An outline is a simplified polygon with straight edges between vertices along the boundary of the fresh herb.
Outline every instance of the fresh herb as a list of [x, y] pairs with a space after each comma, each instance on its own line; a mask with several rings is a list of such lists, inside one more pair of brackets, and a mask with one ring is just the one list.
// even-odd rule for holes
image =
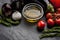
[[59, 25], [58, 27], [54, 27], [51, 29], [60, 29]]
[[2, 24], [6, 26], [11, 26], [11, 24], [3, 20], [1, 20], [1, 24]]
[[44, 30], [43, 33], [60, 33], [60, 30], [58, 29], [51, 29], [47, 30]]
[[60, 33], [52, 33], [54, 34], [50, 33], [48, 34], [47, 32], [46, 34], [42, 34], [40, 37], [40, 39], [50, 37], [60, 37]]
[[21, 22], [17, 21], [13, 21], [12, 19], [6, 18], [6, 21], [12, 24], [19, 24]]

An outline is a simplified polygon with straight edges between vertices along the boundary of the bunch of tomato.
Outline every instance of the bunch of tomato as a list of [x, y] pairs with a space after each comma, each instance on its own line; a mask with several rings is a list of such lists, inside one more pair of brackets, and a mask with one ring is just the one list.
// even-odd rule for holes
[[51, 27], [55, 27], [53, 26], [58, 25], [60, 26], [60, 0], [49, 0], [53, 6], [54, 8], [51, 9], [55, 9], [55, 12], [51, 12], [52, 10], [49, 9], [50, 5], [49, 7], [48, 5], [48, 11], [51, 11], [49, 12], [47, 12], [45, 16], [46, 18], [46, 23], [44, 20], [42, 20], [38, 21], [37, 27], [40, 29], [44, 29], [46, 25], [47, 22], [47, 26], [48, 24], [47, 28], [48, 27], [50, 26]]
[[57, 8], [56, 12], [52, 13], [50, 12], [46, 14], [47, 23], [49, 26], [60, 25], [60, 8]]
[[45, 22], [44, 20], [40, 20], [37, 25], [38, 28], [40, 29], [44, 29], [46, 25], [47, 22], [48, 28], [49, 26], [52, 27], [56, 25], [59, 25], [60, 27], [60, 8], [57, 8], [57, 9], [54, 13], [50, 12], [46, 13], [45, 17], [46, 15], [46, 20], [48, 21]]

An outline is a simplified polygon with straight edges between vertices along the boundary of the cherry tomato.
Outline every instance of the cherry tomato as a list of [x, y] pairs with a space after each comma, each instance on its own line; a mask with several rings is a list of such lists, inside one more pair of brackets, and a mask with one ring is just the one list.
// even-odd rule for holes
[[40, 20], [37, 25], [39, 29], [44, 29], [45, 25], [45, 22]]
[[57, 13], [60, 14], [60, 8], [57, 8]]
[[52, 13], [47, 13], [46, 16], [47, 19], [52, 19], [53, 18]]
[[60, 18], [60, 14], [54, 13], [54, 18]]
[[57, 13], [52, 14], [55, 16], [56, 16]]
[[49, 19], [48, 18], [47, 23], [49, 26], [54, 26], [55, 23], [53, 19]]
[[60, 25], [60, 18], [58, 19], [56, 19], [55, 22], [57, 25]]

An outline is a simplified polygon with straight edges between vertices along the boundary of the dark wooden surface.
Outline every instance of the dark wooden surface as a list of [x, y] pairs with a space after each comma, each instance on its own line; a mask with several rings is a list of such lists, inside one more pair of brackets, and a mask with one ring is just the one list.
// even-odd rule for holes
[[[21, 25], [16, 26], [6, 27], [0, 24], [0, 40], [40, 40], [39, 37], [41, 33], [38, 32], [36, 28], [37, 27], [36, 24], [32, 24], [28, 23], [25, 22], [23, 18], [20, 24]], [[45, 38], [41, 40], [60, 40], [60, 38], [59, 37], [55, 37], [53, 38]], [[4, 3], [8, 2], [6, 3], [10, 3], [10, 0], [0, 0], [0, 8]], [[41, 18], [44, 19], [45, 21], [45, 18]]]

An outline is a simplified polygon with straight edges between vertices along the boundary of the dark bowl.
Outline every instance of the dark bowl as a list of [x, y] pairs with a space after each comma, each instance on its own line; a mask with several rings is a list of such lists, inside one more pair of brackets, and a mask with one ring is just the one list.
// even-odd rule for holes
[[[16, 0], [18, 1], [13, 1], [11, 4], [13, 10], [17, 10], [21, 12], [23, 8], [26, 4], [33, 3], [37, 3], [43, 7], [44, 11], [45, 12], [47, 8], [47, 5], [44, 0]], [[19, 2], [18, 6], [19, 4], [19, 8], [17, 8], [17, 2]], [[23, 3], [23, 4], [22, 5], [22, 3]]]

